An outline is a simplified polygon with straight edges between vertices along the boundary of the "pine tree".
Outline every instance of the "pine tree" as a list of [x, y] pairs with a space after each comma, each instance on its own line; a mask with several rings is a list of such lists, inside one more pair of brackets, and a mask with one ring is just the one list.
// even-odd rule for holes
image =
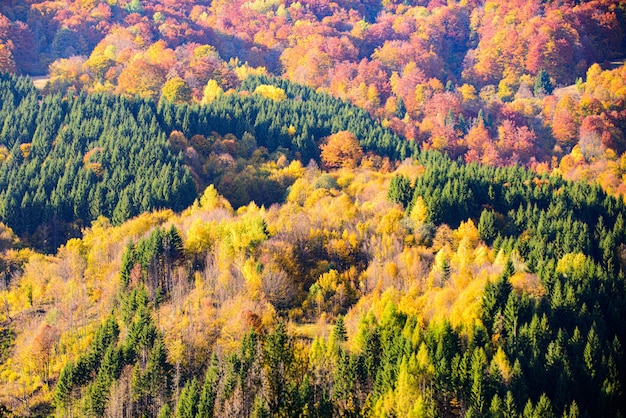
[[132, 242], [129, 242], [123, 254], [122, 259], [122, 263], [120, 269], [120, 279], [124, 288], [129, 285], [131, 272], [135, 264], [134, 246]]
[[598, 376], [598, 363], [600, 355], [600, 342], [594, 327], [592, 326], [588, 334], [587, 341], [583, 352], [585, 369], [587, 373], [591, 380], [595, 380]]
[[449, 281], [449, 280], [451, 276], [451, 268], [450, 263], [447, 257], [445, 257], [443, 261], [442, 270], [442, 277], [441, 279], [442, 285]]
[[511, 391], [507, 391], [504, 402], [502, 413], [502, 418], [517, 418], [518, 416], [517, 410], [514, 398]]
[[103, 416], [109, 399], [110, 386], [112, 381], [108, 377], [101, 373], [99, 373], [94, 381], [88, 388], [87, 393], [84, 399], [84, 410], [86, 415], [92, 417], [99, 417]]
[[167, 361], [167, 355], [164, 342], [161, 338], [156, 338], [148, 357], [144, 373], [145, 379], [148, 389], [148, 393], [153, 399], [152, 403], [157, 405], [151, 405], [149, 409], [154, 409], [161, 406], [169, 396], [169, 390], [170, 374], [169, 376], [170, 367]]
[[354, 391], [356, 377], [356, 363], [351, 355], [345, 350], [341, 350], [337, 364], [334, 369], [333, 378], [332, 398], [336, 406], [337, 416], [345, 416], [356, 413], [356, 397]]
[[267, 377], [268, 388], [268, 392], [267, 396], [269, 409], [272, 414], [277, 414], [284, 410], [288, 401], [288, 389], [287, 384], [289, 379], [290, 371], [294, 357], [291, 340], [287, 333], [285, 324], [281, 322], [277, 326], [266, 338], [263, 351], [264, 357], [265, 373]]
[[552, 405], [550, 400], [544, 392], [540, 397], [539, 401], [538, 401], [534, 411], [533, 416], [537, 418], [554, 418], [555, 416], [553, 412]]
[[[249, 418], [270, 418], [272, 415], [269, 410], [264, 400], [261, 396], [256, 396], [253, 404], [251, 413]], [[277, 416], [278, 414], [273, 415]]]
[[550, 79], [549, 75], [545, 69], [541, 69], [537, 75], [535, 80], [534, 87], [534, 95], [537, 97], [541, 97], [552, 94], [554, 88]]
[[214, 413], [218, 385], [220, 380], [219, 363], [217, 356], [213, 354], [211, 365], [207, 371], [200, 396], [196, 418], [208, 417], [212, 417]]
[[396, 116], [400, 119], [404, 119], [406, 115], [406, 107], [404, 101], [402, 97], [398, 97], [396, 103]]
[[[172, 412], [171, 407], [168, 403], [164, 403], [160, 409], [157, 418], [169, 418], [172, 416]], [[207, 417], [211, 417], [213, 415], [206, 415]]]
[[71, 401], [72, 392], [74, 385], [74, 366], [72, 362], [68, 362], [63, 369], [62, 369], [57, 382], [54, 393], [54, 401], [57, 408], [66, 408]]
[[491, 331], [493, 327], [496, 316], [504, 311], [510, 294], [512, 290], [512, 286], [508, 278], [514, 273], [514, 268], [512, 262], [508, 260], [503, 271], [495, 283], [488, 282], [484, 289], [482, 301], [482, 312], [481, 319], [486, 328]]
[[393, 202], [400, 203], [403, 207], [407, 208], [413, 197], [413, 190], [410, 181], [406, 176], [402, 175], [394, 175], [391, 180], [387, 196], [387, 199]]
[[489, 409], [490, 417], [493, 418], [504, 418], [503, 415], [503, 406], [502, 401], [497, 393], [492, 397], [492, 400]]
[[472, 356], [471, 371], [471, 377], [472, 381], [470, 401], [472, 406], [477, 414], [481, 415], [485, 409], [485, 399], [484, 376], [484, 368], [487, 360], [484, 350], [481, 348], [476, 348]]
[[478, 232], [479, 236], [483, 241], [489, 245], [491, 245], [496, 237], [498, 233], [495, 223], [495, 216], [493, 211], [491, 210], [484, 209], [481, 213], [478, 225]]
[[198, 411], [199, 397], [200, 397], [199, 392], [198, 384], [197, 380], [194, 378], [187, 382], [180, 394], [176, 411], [176, 418], [195, 418]]
[[344, 343], [347, 339], [347, 332], [345, 326], [343, 315], [339, 315], [336, 320], [335, 325], [333, 329], [331, 338], [338, 343]]
[[505, 306], [503, 311], [504, 321], [504, 328], [506, 332], [507, 343], [510, 348], [510, 352], [514, 352], [518, 334], [519, 315], [520, 305], [519, 298], [516, 293], [510, 292]]

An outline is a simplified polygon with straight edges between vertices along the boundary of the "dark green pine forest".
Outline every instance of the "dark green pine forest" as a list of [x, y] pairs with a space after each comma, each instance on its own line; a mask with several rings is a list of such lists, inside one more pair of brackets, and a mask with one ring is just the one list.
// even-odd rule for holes
[[115, 223], [120, 223], [144, 211], [165, 207], [181, 210], [193, 202], [196, 192], [190, 173], [183, 165], [182, 158], [169, 147], [166, 134], [159, 124], [154, 105], [112, 96], [92, 95], [50, 95], [40, 100], [38, 92], [28, 79], [4, 75], [1, 79], [0, 143], [4, 154], [4, 160], [0, 168], [0, 219], [21, 236], [34, 237], [32, 241], [52, 250], [70, 236], [75, 236], [79, 230], [101, 215], [108, 217]]
[[[415, 148], [378, 124], [363, 110], [306, 87], [267, 77], [250, 77], [240, 86], [240, 91], [253, 91], [258, 85], [272, 83], [287, 92], [288, 100], [279, 102], [260, 96], [227, 95], [207, 106], [193, 105], [175, 105], [164, 100], [157, 104], [152, 101], [97, 94], [49, 95], [42, 99], [29, 80], [6, 74], [1, 76], [0, 151], [4, 159], [0, 167], [0, 219], [22, 237], [32, 237], [33, 245], [52, 250], [69, 237], [75, 236], [101, 214], [118, 224], [140, 213], [160, 208], [170, 208], [179, 211], [189, 206], [197, 196], [197, 188], [213, 183], [222, 175], [218, 167], [201, 167], [196, 187], [181, 153], [171, 147], [168, 138], [173, 131], [180, 132], [188, 138], [208, 131], [252, 140], [239, 153], [248, 160], [258, 147], [270, 153], [280, 150], [306, 164], [312, 159], [319, 160], [319, 139], [341, 130], [349, 130], [360, 138], [364, 149], [394, 159], [402, 159], [415, 153]], [[264, 193], [247, 199], [236, 195], [229, 196], [237, 207], [255, 199], [259, 204], [270, 204], [284, 199], [284, 187], [277, 183], [263, 184], [257, 181], [246, 189], [260, 188]], [[201, 156], [208, 157], [214, 144], [203, 137], [193, 144]], [[297, 126], [297, 134], [288, 134], [288, 126]]]

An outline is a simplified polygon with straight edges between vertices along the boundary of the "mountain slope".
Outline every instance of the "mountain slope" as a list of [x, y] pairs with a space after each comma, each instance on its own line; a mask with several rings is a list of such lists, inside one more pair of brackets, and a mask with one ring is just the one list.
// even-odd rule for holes
[[[170, 211], [146, 214], [115, 227], [101, 218], [79, 239], [72, 240], [54, 256], [27, 255], [20, 260], [10, 250], [3, 253], [4, 262], [12, 260], [18, 272], [1, 296], [12, 320], [5, 316], [3, 327], [16, 335], [1, 370], [5, 405], [19, 414], [57, 412], [91, 416], [128, 414], [186, 414], [201, 410], [209, 416], [261, 414], [294, 415], [307, 411], [319, 416], [361, 413], [367, 416], [397, 415], [538, 414], [618, 414], [623, 398], [624, 366], [621, 343], [626, 337], [621, 323], [626, 305], [623, 271], [624, 204], [594, 187], [536, 174], [519, 168], [501, 169], [460, 165], [438, 154], [425, 154], [417, 162], [405, 162], [394, 173], [382, 174], [364, 167], [327, 173], [295, 164], [288, 168], [296, 178], [284, 203], [265, 210], [252, 204], [237, 211], [210, 186], [193, 206], [177, 215]], [[408, 178], [408, 211], [386, 197], [398, 196], [399, 178]]]

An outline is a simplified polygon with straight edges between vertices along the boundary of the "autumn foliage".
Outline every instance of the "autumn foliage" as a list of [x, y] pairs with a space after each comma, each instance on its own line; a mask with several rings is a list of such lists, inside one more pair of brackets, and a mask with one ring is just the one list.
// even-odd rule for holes
[[[272, 74], [317, 88], [361, 107], [394, 132], [429, 149], [441, 150], [455, 158], [497, 165], [519, 164], [553, 170], [581, 139], [580, 127], [587, 115], [603, 118], [602, 151], [611, 150], [619, 159], [623, 151], [623, 105], [602, 106], [607, 98], [621, 95], [621, 82], [606, 83], [600, 73], [623, 54], [623, 12], [613, 2], [598, 0], [583, 3], [522, 1], [449, 4], [435, 0], [406, 5], [395, 2], [354, 1], [343, 4], [315, 1], [290, 3], [281, 0], [245, 2], [133, 1], [106, 2], [65, 0], [57, 2], [12, 2], [0, 6], [0, 70], [33, 74], [50, 73], [49, 92], [76, 90], [117, 93], [158, 100], [162, 97], [174, 102], [207, 103], [237, 87], [249, 75]], [[472, 131], [481, 115], [489, 137], [476, 138]], [[261, 89], [256, 93], [282, 101], [280, 92]], [[583, 144], [591, 138], [583, 128]]]
[[[327, 172], [282, 161], [284, 154], [265, 167], [275, 176], [288, 169], [295, 180], [284, 202], [266, 209], [251, 203], [236, 210], [210, 185], [192, 206], [178, 214], [168, 210], [146, 213], [115, 227], [105, 217], [94, 221], [81, 238], [72, 239], [48, 257], [23, 248], [10, 229], [0, 224], [0, 260], [4, 266], [0, 292], [3, 348], [0, 369], [0, 401], [17, 415], [43, 409], [62, 414], [102, 415], [128, 408], [153, 416], [199, 409], [207, 416], [221, 416], [231, 411], [266, 409], [276, 411], [355, 411], [370, 416], [429, 408], [483, 408], [487, 399], [492, 411], [595, 409], [596, 399], [585, 394], [604, 391], [606, 378], [618, 385], [624, 376], [609, 371], [622, 360], [617, 342], [623, 338], [619, 310], [599, 317], [586, 309], [587, 301], [601, 308], [610, 294], [613, 306], [622, 306], [625, 293], [614, 281], [625, 265], [618, 242], [624, 234], [624, 204], [604, 195], [598, 188], [516, 168], [500, 169], [461, 164], [431, 152], [386, 174], [363, 167]], [[585, 383], [584, 391], [563, 389], [552, 383], [556, 378]], [[608, 411], [618, 410], [622, 394], [614, 393], [598, 405]], [[551, 352], [549, 365], [533, 362], [558, 344], [580, 351]], [[578, 287], [571, 283], [601, 280], [615, 289]], [[557, 362], [581, 361], [580, 369], [553, 368]], [[332, 393], [323, 406], [316, 402], [315, 393]], [[292, 405], [281, 401], [287, 392], [298, 401]], [[544, 245], [546, 236], [556, 236], [555, 245]], [[439, 384], [450, 396], [427, 388]], [[513, 203], [523, 198], [529, 205]], [[538, 205], [548, 199], [549, 208]], [[524, 383], [525, 391], [513, 391]]]
[[354, 168], [360, 161], [363, 156], [363, 151], [358, 140], [353, 134], [348, 131], [342, 131], [323, 139], [323, 144], [320, 146], [321, 150], [321, 159], [324, 165], [329, 168], [337, 168], [341, 167]]
[[[0, 416], [210, 417], [215, 416], [535, 417], [623, 416], [625, 400], [626, 232], [626, 81], [625, 5], [611, 0], [574, 1], [310, 0], [16, 0], [0, 2], [0, 351]], [[45, 77], [42, 89], [8, 73]]]

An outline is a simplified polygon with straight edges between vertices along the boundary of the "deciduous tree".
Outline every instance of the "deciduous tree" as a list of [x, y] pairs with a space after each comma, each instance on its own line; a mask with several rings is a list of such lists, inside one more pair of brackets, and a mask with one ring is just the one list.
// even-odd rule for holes
[[341, 131], [324, 139], [322, 145], [320, 146], [322, 162], [329, 168], [347, 167], [352, 168], [359, 164], [363, 155], [363, 151], [357, 138], [350, 131]]

